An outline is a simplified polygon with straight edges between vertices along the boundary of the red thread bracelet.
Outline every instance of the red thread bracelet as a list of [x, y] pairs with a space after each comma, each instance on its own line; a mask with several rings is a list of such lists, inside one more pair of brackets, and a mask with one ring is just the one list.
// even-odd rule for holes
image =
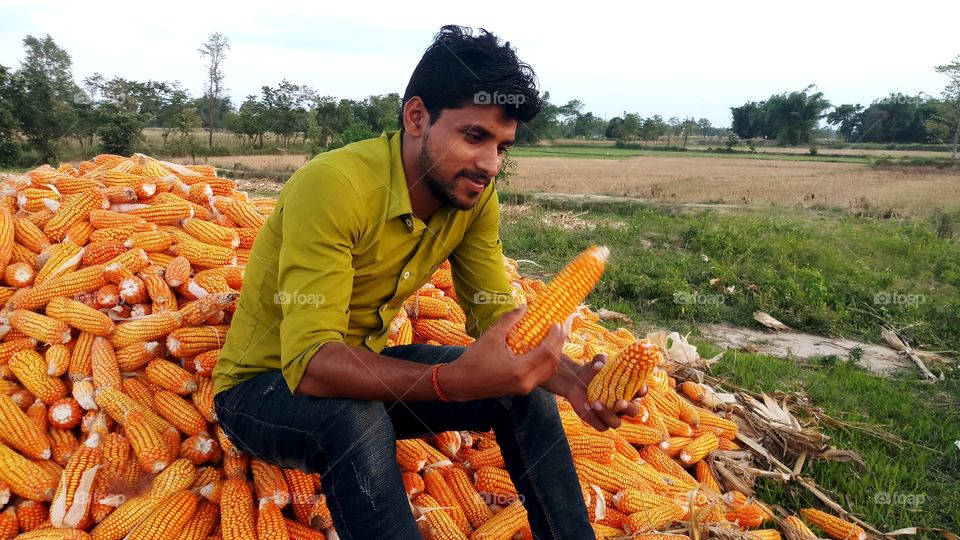
[[439, 369], [446, 364], [435, 364], [432, 369], [432, 378], [433, 388], [435, 393], [440, 400], [444, 402], [450, 402], [451, 400], [445, 395], [440, 386], [438, 377]]

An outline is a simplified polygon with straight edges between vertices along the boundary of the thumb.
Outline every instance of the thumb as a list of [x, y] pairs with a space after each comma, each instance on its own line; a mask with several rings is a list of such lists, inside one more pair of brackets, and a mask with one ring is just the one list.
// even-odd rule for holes
[[489, 328], [487, 333], [504, 336], [521, 320], [527, 309], [527, 304], [523, 304], [502, 316]]

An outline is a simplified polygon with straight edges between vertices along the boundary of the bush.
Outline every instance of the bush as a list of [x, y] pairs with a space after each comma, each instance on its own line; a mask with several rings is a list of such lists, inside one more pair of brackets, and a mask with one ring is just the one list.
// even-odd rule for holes
[[144, 127], [144, 123], [138, 115], [127, 113], [115, 113], [104, 118], [104, 123], [98, 128], [97, 132], [100, 138], [103, 152], [107, 153], [127, 156], [133, 153], [137, 145], [143, 138], [142, 131]]
[[0, 143], [0, 167], [15, 167], [19, 164], [22, 153], [22, 148], [19, 142], [12, 140], [2, 140]]

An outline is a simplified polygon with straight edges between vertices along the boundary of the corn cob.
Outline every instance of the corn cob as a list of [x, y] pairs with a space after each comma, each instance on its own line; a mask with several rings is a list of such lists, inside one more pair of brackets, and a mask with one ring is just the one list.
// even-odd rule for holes
[[181, 325], [182, 318], [179, 312], [161, 312], [156, 314], [149, 315], [140, 319], [123, 323], [116, 326], [111, 338], [111, 342], [116, 349], [120, 349], [138, 342], [150, 342], [166, 336]]
[[221, 510], [221, 521], [223, 540], [249, 540], [256, 537], [256, 530], [254, 520], [253, 494], [247, 481], [237, 478], [228, 478], [223, 484], [220, 506]]
[[492, 513], [473, 485], [465, 471], [461, 468], [455, 466], [442, 469], [443, 476], [467, 518], [471, 527], [478, 528], [492, 517]]
[[463, 463], [475, 471], [482, 467], [494, 467], [505, 468], [505, 462], [499, 447], [495, 446], [483, 449], [471, 454]]
[[193, 436], [206, 430], [206, 421], [192, 404], [173, 392], [161, 389], [155, 393], [155, 403], [157, 413], [180, 431], [189, 436]]
[[429, 537], [439, 540], [466, 540], [467, 536], [458, 526], [444, 510], [440, 503], [428, 494], [422, 494], [414, 499], [412, 502], [420, 514], [425, 520], [431, 536]]
[[256, 209], [254, 205], [240, 201], [234, 200], [225, 205], [221, 211], [228, 218], [240, 227], [259, 229], [263, 226], [265, 219]]
[[210, 462], [222, 457], [222, 453], [215, 439], [211, 438], [205, 431], [201, 431], [197, 435], [191, 436], [184, 440], [180, 445], [178, 457], [187, 459], [195, 465], [199, 465]]
[[20, 535], [16, 538], [24, 540], [87, 540], [91, 538], [90, 534], [78, 529], [41, 529], [37, 529]]
[[563, 322], [574, 312], [578, 304], [582, 303], [602, 275], [609, 253], [607, 248], [593, 246], [582, 253], [557, 274], [550, 284], [543, 292], [532, 299], [525, 314], [507, 336], [507, 344], [515, 354], [524, 354], [540, 344], [546, 336], [551, 325]]
[[21, 500], [16, 505], [16, 515], [21, 532], [29, 532], [37, 529], [43, 524], [49, 525], [47, 506], [34, 500]]
[[527, 513], [520, 501], [515, 501], [498, 512], [474, 531], [471, 536], [471, 540], [488, 539], [508, 539], [521, 530], [527, 525]]
[[191, 395], [191, 399], [195, 408], [207, 422], [216, 422], [216, 415], [214, 405], [214, 390], [213, 383], [209, 377], [196, 377], [197, 388]]
[[701, 435], [688, 444], [680, 453], [680, 460], [686, 465], [690, 465], [699, 462], [707, 455], [718, 447], [719, 443], [718, 438], [712, 433], [707, 432]]
[[194, 212], [191, 206], [187, 204], [166, 203], [134, 209], [128, 213], [146, 221], [158, 225], [174, 225], [184, 219], [192, 217]]
[[236, 252], [232, 249], [213, 245], [197, 241], [178, 242], [174, 247], [175, 255], [185, 257], [194, 267], [203, 268], [210, 268], [222, 266], [235, 266], [238, 264]]
[[102, 451], [99, 447], [100, 439], [97, 434], [92, 434], [87, 440], [73, 455], [67, 464], [50, 508], [50, 519], [55, 528], [76, 527], [87, 512], [94, 480], [102, 461]]
[[149, 497], [156, 499], [164, 499], [180, 491], [191, 488], [197, 477], [197, 470], [195, 466], [186, 459], [176, 459], [155, 477], [150, 488]]
[[866, 534], [864, 530], [857, 525], [848, 522], [840, 518], [814, 508], [805, 508], [800, 511], [804, 519], [824, 532], [831, 538], [835, 540], [865, 540]]
[[93, 291], [107, 284], [102, 265], [94, 265], [48, 279], [40, 283], [39, 276], [35, 279], [36, 285], [14, 301], [12, 299], [10, 308], [20, 310], [35, 310], [45, 305], [53, 298], [59, 296], [70, 296]]
[[88, 218], [92, 225], [97, 229], [107, 229], [127, 225], [138, 223], [145, 223], [145, 221], [133, 215], [102, 209], [97, 209], [90, 212]]
[[69, 326], [63, 322], [35, 312], [17, 309], [9, 315], [10, 326], [24, 334], [43, 343], [67, 343], [71, 338]]
[[485, 493], [493, 496], [500, 501], [511, 501], [519, 496], [508, 472], [506, 470], [494, 467], [480, 467], [474, 474], [474, 485], [478, 492]]
[[397, 461], [402, 470], [416, 473], [421, 471], [427, 463], [428, 455], [424, 449], [412, 440], [405, 439], [401, 439], [396, 442]]
[[111, 334], [115, 326], [110, 317], [82, 303], [63, 297], [57, 297], [50, 300], [46, 308], [46, 314], [50, 317], [61, 321], [73, 327], [96, 336], [103, 336]]
[[629, 515], [624, 523], [624, 529], [630, 533], [639, 533], [661, 529], [666, 527], [675, 521], [682, 519], [684, 514], [684, 510], [674, 503], [668, 503], [663, 505], [649, 509], [644, 509]]
[[24, 498], [34, 501], [51, 501], [57, 487], [57, 479], [39, 465], [32, 462], [4, 444], [0, 444], [0, 480], [7, 484], [11, 492]]
[[196, 383], [188, 372], [179, 366], [169, 361], [161, 359], [153, 359], [147, 363], [145, 370], [147, 380], [160, 387], [171, 391], [181, 395], [186, 395], [196, 390]]
[[44, 200], [48, 199], [54, 201], [60, 201], [61, 197], [58, 193], [52, 190], [48, 189], [28, 187], [18, 192], [17, 197], [17, 201], [20, 208], [28, 212], [36, 212], [46, 208]]
[[157, 225], [139, 219], [134, 216], [129, 216], [137, 221], [130, 223], [94, 230], [90, 237], [90, 241], [95, 242], [125, 242], [132, 234], [154, 230], [156, 230]]
[[740, 506], [733, 511], [727, 513], [726, 517], [728, 521], [739, 524], [743, 528], [750, 528], [757, 527], [772, 519], [772, 515], [764, 508], [755, 502], [749, 502]]
[[146, 422], [142, 414], [137, 411], [131, 411], [123, 421], [125, 434], [130, 442], [142, 470], [151, 473], [156, 473], [161, 471], [169, 465], [171, 461], [167, 445], [160, 432]]
[[119, 540], [127, 535], [140, 523], [150, 515], [159, 504], [161, 500], [145, 495], [138, 495], [127, 500], [109, 515], [93, 529], [92, 536], [94, 540]]
[[781, 528], [789, 540], [817, 540], [817, 536], [806, 526], [801, 519], [794, 515], [792, 515], [785, 518], [781, 524]]
[[305, 525], [301, 524], [296, 521], [284, 518], [284, 520], [290, 540], [326, 540], [326, 536], [323, 532], [316, 531]]
[[52, 241], [58, 242], [63, 240], [67, 230], [76, 223], [85, 220], [91, 211], [99, 208], [104, 209], [108, 208], [109, 204], [105, 197], [97, 191], [90, 189], [66, 200], [56, 212], [53, 218], [44, 226], [43, 231]]
[[6, 266], [3, 275], [4, 282], [11, 286], [20, 288], [27, 287], [32, 284], [35, 277], [35, 271], [31, 265], [23, 262], [15, 262]]
[[85, 220], [76, 223], [69, 227], [64, 235], [64, 241], [70, 241], [81, 246], [85, 246], [88, 242], [90, 237], [95, 230], [89, 222]]
[[273, 502], [281, 509], [285, 507], [290, 501], [290, 491], [282, 474], [279, 468], [275, 466], [264, 462], [258, 459], [252, 459], [250, 463], [256, 497], [260, 504], [268, 500]]
[[619, 492], [614, 495], [612, 501], [616, 508], [625, 513], [630, 514], [659, 507], [674, 502], [668, 497], [647, 491], [635, 488], [631, 488]]
[[224, 325], [216, 326], [192, 327], [181, 328], [173, 331], [168, 335], [166, 342], [167, 350], [175, 357], [184, 358], [222, 347], [229, 327]]
[[121, 241], [95, 241], [84, 246], [84, 253], [80, 263], [86, 266], [98, 264], [103, 264], [113, 259], [122, 253], [127, 249]]
[[283, 468], [281, 471], [286, 481], [291, 493], [291, 504], [295, 516], [298, 521], [304, 524], [309, 524], [310, 513], [315, 499], [315, 489], [310, 475], [299, 470], [290, 468]]
[[614, 456], [617, 452], [616, 445], [612, 439], [590, 435], [576, 435], [572, 436], [568, 436], [568, 442], [572, 455], [582, 458], [589, 459], [601, 464], [608, 464], [613, 462]]
[[40, 228], [28, 219], [23, 217], [17, 217], [15, 220], [15, 242], [38, 254], [42, 252], [51, 245], [51, 241], [43, 232]]
[[59, 429], [70, 429], [79, 425], [82, 414], [81, 408], [78, 402], [72, 398], [68, 397], [56, 401], [52, 403], [47, 411], [47, 416], [49, 424], [53, 427]]
[[38, 399], [48, 405], [66, 397], [67, 391], [65, 386], [59, 378], [47, 375], [47, 363], [39, 353], [33, 350], [24, 350], [14, 353], [9, 363], [9, 367], [20, 382]]
[[463, 324], [459, 324], [452, 321], [441, 319], [418, 319], [413, 324], [413, 333], [425, 341], [431, 339], [445, 344], [465, 346], [473, 342], [473, 338], [466, 334]]

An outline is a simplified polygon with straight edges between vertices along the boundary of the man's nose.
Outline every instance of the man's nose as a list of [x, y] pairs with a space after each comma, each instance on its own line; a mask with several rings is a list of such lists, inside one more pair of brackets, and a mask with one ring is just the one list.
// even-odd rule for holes
[[477, 168], [484, 172], [488, 178], [492, 178], [498, 174], [502, 163], [502, 159], [495, 146], [492, 150], [484, 149], [476, 161]]

